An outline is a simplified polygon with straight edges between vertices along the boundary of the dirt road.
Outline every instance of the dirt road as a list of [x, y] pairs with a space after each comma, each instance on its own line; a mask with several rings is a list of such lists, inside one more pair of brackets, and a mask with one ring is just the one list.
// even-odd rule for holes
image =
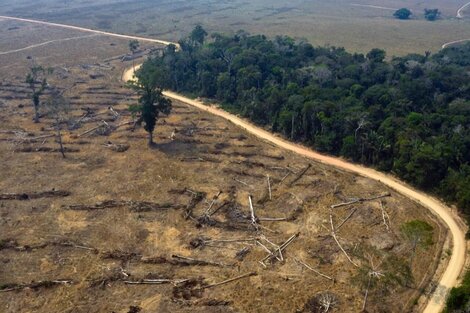
[[[310, 158], [325, 164], [331, 165], [378, 181], [426, 207], [436, 215], [440, 217], [449, 229], [453, 240], [452, 256], [446, 269], [439, 282], [439, 286], [433, 294], [423, 313], [440, 313], [444, 307], [445, 297], [449, 289], [457, 284], [459, 276], [465, 264], [466, 250], [465, 232], [456, 221], [456, 217], [452, 212], [450, 208], [437, 199], [415, 189], [391, 176], [366, 167], [350, 163], [339, 158], [323, 155], [313, 151], [306, 147], [285, 140], [258, 127], [247, 121], [216, 107], [203, 104], [202, 102], [185, 97], [172, 92], [164, 92], [165, 96], [188, 104], [207, 112], [221, 117], [229, 121], [262, 139], [270, 142], [282, 148]], [[133, 78], [134, 69], [132, 67], [124, 72], [123, 79], [127, 81]], [[136, 69], [141, 66], [139, 64]]]
[[470, 2], [468, 2], [458, 9], [456, 17], [458, 18], [462, 18], [464, 17], [463, 12], [464, 11], [466, 7], [470, 6]]
[[90, 35], [72, 37], [61, 39], [52, 40], [32, 45], [23, 48], [12, 50], [1, 52], [0, 51], [0, 55], [5, 55], [19, 52], [39, 47], [48, 45], [54, 43], [69, 41], [82, 39], [95, 37], [100, 35], [96, 34], [92, 34]]
[[[215, 115], [220, 116], [260, 138], [270, 142], [280, 147], [329, 165], [344, 169], [381, 182], [411, 199], [420, 203], [426, 207], [436, 215], [440, 217], [447, 226], [452, 236], [453, 244], [451, 258], [447, 267], [439, 282], [439, 286], [432, 295], [430, 300], [423, 312], [428, 313], [438, 313], [443, 309], [445, 301], [445, 296], [450, 288], [456, 285], [460, 274], [465, 264], [466, 250], [465, 231], [457, 222], [450, 208], [438, 200], [430, 196], [416, 190], [391, 176], [379, 172], [369, 168], [347, 162], [338, 158], [322, 155], [313, 151], [306, 147], [289, 142], [256, 126], [249, 122], [227, 112], [212, 106], [208, 106], [199, 101], [190, 99], [171, 92], [165, 92], [166, 96], [183, 102]], [[5, 19], [21, 21], [77, 30], [126, 39], [133, 39], [167, 45], [173, 43], [165, 41], [135, 36], [116, 34], [84, 28], [40, 21], [10, 17], [0, 16], [0, 19]], [[124, 80], [132, 79], [134, 71], [132, 67], [126, 71], [123, 76]]]
[[119, 34], [107, 32], [80, 27], [55, 23], [53, 23], [42, 21], [29, 19], [19, 18], [7, 16], [0, 16], [0, 20], [2, 19], [18, 21], [22, 22], [26, 22], [48, 26], [69, 29], [73, 30], [86, 32], [114, 37], [119, 38], [133, 40], [137, 40], [145, 42], [160, 43], [158, 44], [168, 45], [173, 44], [179, 46], [178, 44], [166, 41], [155, 39], [148, 38], [144, 37], [135, 36]]
[[470, 37], [469, 39], [465, 39], [453, 41], [443, 44], [441, 48], [444, 49], [452, 45], [465, 42], [468, 41], [470, 41]]

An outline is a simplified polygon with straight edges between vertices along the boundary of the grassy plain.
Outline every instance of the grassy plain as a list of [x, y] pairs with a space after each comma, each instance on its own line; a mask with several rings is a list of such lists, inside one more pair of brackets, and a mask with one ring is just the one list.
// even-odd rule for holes
[[[272, 36], [285, 35], [305, 39], [316, 45], [343, 46], [351, 51], [366, 52], [375, 47], [385, 49], [391, 55], [402, 55], [408, 53], [423, 53], [428, 50], [437, 52], [443, 43], [470, 37], [470, 18], [456, 19], [456, 10], [466, 2], [459, 0], [406, 1], [402, 0], [365, 0], [311, 1], [295, 0], [287, 2], [279, 0], [265, 0], [249, 1], [239, 0], [227, 1], [211, 0], [179, 1], [154, 0], [138, 1], [119, 1], [115, 0], [79, 1], [46, 0], [30, 1], [4, 0], [0, 6], [0, 14], [34, 18], [119, 32], [143, 35], [169, 40], [177, 40], [188, 33], [196, 24], [201, 24], [211, 32], [234, 32], [241, 29], [254, 33], [260, 33]], [[406, 21], [395, 20], [392, 16], [394, 8], [408, 7], [416, 13], [412, 20]], [[434, 22], [424, 21], [423, 12], [425, 7], [437, 7], [443, 12], [442, 19]], [[385, 7], [383, 9], [369, 6]]]

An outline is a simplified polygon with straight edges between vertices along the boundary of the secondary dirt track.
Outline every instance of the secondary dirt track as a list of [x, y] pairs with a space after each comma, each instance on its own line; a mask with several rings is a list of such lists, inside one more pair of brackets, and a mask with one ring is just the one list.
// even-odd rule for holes
[[[452, 255], [446, 270], [439, 281], [439, 285], [434, 292], [423, 313], [440, 313], [444, 307], [446, 295], [450, 288], [457, 285], [459, 276], [465, 264], [466, 252], [465, 230], [456, 222], [456, 217], [452, 212], [450, 208], [437, 199], [415, 189], [391, 176], [366, 167], [350, 163], [338, 158], [323, 155], [303, 146], [285, 140], [269, 132], [262, 129], [247, 121], [214, 106], [209, 106], [200, 101], [191, 99], [172, 92], [165, 91], [164, 95], [168, 97], [191, 105], [206, 112], [219, 116], [231, 122], [257, 137], [270, 142], [281, 148], [288, 150], [326, 164], [352, 172], [378, 181], [426, 207], [442, 219], [449, 229], [453, 239]], [[122, 78], [126, 81], [133, 79], [134, 71], [141, 65], [137, 65], [136, 68], [131, 68], [125, 71]]]
[[[171, 92], [165, 92], [165, 95], [183, 102], [215, 115], [220, 116], [260, 138], [270, 142], [280, 147], [329, 165], [344, 169], [378, 181], [392, 188], [411, 199], [420, 203], [428, 208], [435, 214], [440, 217], [449, 229], [452, 235], [453, 242], [452, 255], [446, 270], [439, 281], [439, 285], [428, 304], [424, 310], [425, 313], [437, 313], [441, 311], [445, 302], [445, 295], [448, 289], [456, 285], [460, 274], [465, 264], [466, 251], [465, 230], [456, 221], [455, 217], [452, 213], [450, 208], [438, 200], [423, 193], [415, 190], [404, 183], [390, 176], [365, 167], [353, 164], [337, 158], [322, 155], [300, 145], [294, 144], [278, 137], [236, 116], [215, 107], [205, 105], [199, 101], [190, 99]], [[71, 29], [127, 39], [132, 39], [163, 44], [174, 44], [169, 42], [159, 40], [126, 35], [116, 34], [79, 27], [11, 17], [0, 16], [0, 18], [40, 24]], [[128, 80], [132, 78], [134, 69], [132, 68], [125, 72], [123, 76], [124, 80]]]

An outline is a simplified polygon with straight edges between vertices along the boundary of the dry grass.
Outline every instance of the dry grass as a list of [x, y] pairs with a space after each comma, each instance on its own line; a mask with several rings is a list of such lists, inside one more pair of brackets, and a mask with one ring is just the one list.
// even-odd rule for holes
[[[400, 0], [380, 0], [302, 1], [298, 0], [287, 3], [281, 0], [243, 1], [245, 0], [223, 1], [200, 0], [191, 2], [139, 1], [95, 1], [91, 4], [69, 2], [66, 6], [62, 1], [45, 0], [37, 1], [31, 6], [11, 1], [0, 8], [1, 13], [19, 16], [25, 16], [125, 33], [131, 33], [175, 41], [188, 34], [197, 23], [201, 24], [211, 32], [234, 32], [240, 29], [274, 36], [283, 34], [298, 38], [304, 38], [316, 45], [324, 45], [343, 46], [349, 50], [365, 53], [374, 48], [386, 49], [390, 56], [439, 50], [444, 43], [469, 37], [469, 19], [455, 20], [456, 11], [463, 3], [457, 0], [408, 1]], [[393, 8], [407, 7], [415, 11], [415, 17], [409, 21], [399, 21], [392, 17], [393, 11], [366, 7], [353, 6], [352, 4], [372, 5]], [[435, 22], [424, 21], [423, 9], [437, 6], [443, 13], [443, 19]]]

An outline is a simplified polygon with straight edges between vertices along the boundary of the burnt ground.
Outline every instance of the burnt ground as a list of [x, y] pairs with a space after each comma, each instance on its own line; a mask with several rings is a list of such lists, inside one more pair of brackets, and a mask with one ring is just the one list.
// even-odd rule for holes
[[[131, 64], [112, 57], [126, 53], [127, 42], [107, 39], [107, 44], [86, 38], [86, 44], [67, 42], [61, 47], [77, 57], [55, 56], [56, 46], [23, 52], [55, 70], [49, 78], [51, 84], [66, 91], [72, 109], [61, 125], [66, 152], [65, 160], [59, 154], [53, 119], [44, 114], [39, 124], [32, 123], [32, 108], [24, 78], [29, 61], [23, 54], [0, 56], [0, 198], [0, 303], [1, 312], [133, 312], [248, 312], [316, 312], [321, 299], [334, 298], [334, 312], [357, 312], [362, 308], [367, 276], [372, 267], [388, 277], [372, 283], [366, 309], [371, 312], [411, 312], [413, 303], [434, 270], [436, 257], [440, 253], [445, 232], [427, 210], [377, 182], [329, 167], [279, 149], [254, 137], [225, 121], [174, 100], [172, 114], [159, 119], [155, 134], [156, 145], [149, 149], [143, 128], [133, 129], [127, 106], [136, 101], [135, 95], [118, 80], [123, 69]], [[422, 219], [434, 227], [434, 244], [426, 249], [418, 249], [411, 260], [411, 244], [399, 231], [403, 222]], [[283, 251], [281, 261], [271, 258], [263, 265], [258, 262], [268, 255], [261, 243], [271, 250], [299, 233]], [[413, 280], [403, 285], [393, 284], [391, 276], [402, 276], [410, 263]], [[26, 36], [33, 30], [22, 23], [18, 35], [24, 47], [37, 42]], [[390, 196], [331, 209], [330, 205], [389, 193]], [[343, 253], [331, 234], [330, 213], [341, 245], [352, 261]], [[219, 286], [211, 285], [250, 273], [254, 274]], [[252, 222], [248, 196], [252, 198], [256, 224]], [[390, 218], [389, 228], [383, 223], [382, 206]], [[11, 37], [3, 31], [0, 42]], [[307, 264], [325, 276], [308, 269], [302, 263]], [[272, 189], [269, 197], [268, 178]]]

